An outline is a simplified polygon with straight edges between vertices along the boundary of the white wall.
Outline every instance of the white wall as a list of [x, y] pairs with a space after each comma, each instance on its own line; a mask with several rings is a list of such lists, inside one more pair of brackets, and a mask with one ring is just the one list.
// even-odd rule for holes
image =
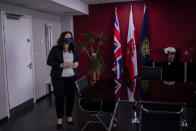
[[62, 32], [67, 31], [71, 31], [73, 34], [73, 16], [69, 15], [65, 15], [67, 16], [61, 16], [61, 30]]
[[[46, 94], [46, 89], [45, 84], [48, 79], [50, 79], [50, 67], [46, 65], [46, 61], [45, 42], [45, 23], [49, 23], [52, 24], [53, 43], [55, 44], [61, 32], [61, 21], [60, 16], [57, 16], [32, 10], [2, 3], [0, 3], [0, 11], [4, 11], [15, 12], [26, 15], [32, 16], [32, 20], [33, 50], [34, 58], [35, 78], [35, 89], [36, 87], [35, 95], [36, 93], [36, 98], [40, 98], [42, 96]], [[2, 28], [1, 17], [0, 20], [0, 73], [1, 71], [0, 80], [0, 119], [6, 116], [7, 116], [7, 108], [6, 103], [7, 103], [6, 99], [5, 78], [4, 64], [3, 59], [3, 48], [2, 31], [1, 33]], [[40, 40], [43, 40], [43, 43], [40, 43]]]

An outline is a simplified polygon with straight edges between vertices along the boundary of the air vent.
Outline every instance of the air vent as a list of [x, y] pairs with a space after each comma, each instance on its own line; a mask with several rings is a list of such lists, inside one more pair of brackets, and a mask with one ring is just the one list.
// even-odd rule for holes
[[7, 19], [20, 20], [20, 17], [24, 16], [22, 15], [10, 13], [6, 13]]

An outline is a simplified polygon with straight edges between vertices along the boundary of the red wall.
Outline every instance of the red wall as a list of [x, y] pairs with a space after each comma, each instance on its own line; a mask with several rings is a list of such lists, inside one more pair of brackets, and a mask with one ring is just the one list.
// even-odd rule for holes
[[[151, 44], [150, 46], [151, 50], [151, 59], [159, 61], [167, 61], [167, 56], [163, 52], [163, 48], [169, 46], [174, 46], [177, 50], [177, 54], [175, 60], [180, 62], [180, 48], [193, 48], [194, 54], [193, 60], [195, 59], [196, 53], [195, 54], [196, 42], [196, 11], [194, 8], [196, 4], [194, 2], [174, 1], [169, 1], [155, 2], [153, 1], [145, 2], [147, 9], [147, 17], [149, 33], [149, 37]], [[103, 51], [105, 64], [104, 67], [104, 72], [102, 77], [111, 77], [113, 73], [112, 73], [111, 69], [113, 62], [113, 39], [114, 17], [114, 9], [116, 5], [118, 9], [119, 20], [121, 35], [121, 39], [123, 55], [123, 64], [125, 61], [125, 53], [127, 37], [128, 25], [129, 14], [131, 4], [133, 7], [133, 13], [134, 21], [136, 32], [136, 38], [138, 57], [138, 62], [140, 65], [140, 53], [139, 55], [140, 47], [140, 43], [142, 27], [143, 14], [144, 2], [127, 2], [125, 3], [104, 4], [98, 5], [93, 5], [89, 7], [89, 15], [81, 16], [74, 16], [74, 35], [76, 43], [80, 38], [80, 34], [86, 31], [90, 31], [94, 32], [103, 31], [107, 38], [104, 43]], [[79, 71], [80, 75], [86, 74], [88, 69], [89, 61], [86, 55], [80, 52], [80, 57], [81, 61]], [[126, 73], [125, 64], [124, 65], [124, 73]]]

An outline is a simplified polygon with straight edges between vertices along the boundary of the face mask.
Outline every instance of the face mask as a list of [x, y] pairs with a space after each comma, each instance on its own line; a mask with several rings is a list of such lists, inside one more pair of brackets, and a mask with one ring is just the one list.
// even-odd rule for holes
[[73, 43], [72, 42], [72, 38], [65, 38], [65, 42], [69, 44]]

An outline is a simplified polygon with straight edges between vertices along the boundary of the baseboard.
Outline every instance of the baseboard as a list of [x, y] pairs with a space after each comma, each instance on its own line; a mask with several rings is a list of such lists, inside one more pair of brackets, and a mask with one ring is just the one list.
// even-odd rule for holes
[[31, 99], [29, 100], [14, 108], [10, 110], [10, 116], [12, 116], [18, 113], [23, 111], [28, 108], [29, 110], [29, 108], [33, 108], [34, 104], [33, 103], [33, 99]]
[[36, 100], [36, 103], [38, 103], [44, 99], [45, 98], [52, 95], [54, 91], [50, 92], [52, 93], [48, 93], [44, 95]]
[[[19, 115], [22, 113], [26, 113], [25, 112], [30, 110], [28, 109], [33, 109], [34, 107], [33, 99], [31, 99], [14, 108], [10, 110], [10, 115], [11, 117], [10, 118], [12, 118], [12, 116]], [[51, 93], [47, 93], [47, 94], [41, 97], [36, 100], [36, 103], [38, 103], [44, 99], [45, 98], [52, 95], [53, 94], [53, 90]], [[2, 123], [8, 120], [9, 118], [7, 117], [0, 119], [0, 123]]]

